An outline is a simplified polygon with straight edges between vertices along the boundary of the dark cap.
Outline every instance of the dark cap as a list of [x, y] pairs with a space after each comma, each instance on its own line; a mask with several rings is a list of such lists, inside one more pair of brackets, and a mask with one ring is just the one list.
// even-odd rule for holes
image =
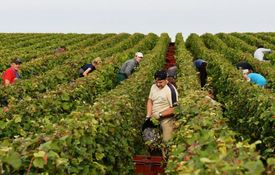
[[154, 76], [155, 80], [165, 80], [167, 77], [167, 72], [164, 70], [160, 70], [156, 72]]
[[16, 58], [11, 62], [17, 64], [21, 64], [22, 63], [20, 59], [21, 58]]

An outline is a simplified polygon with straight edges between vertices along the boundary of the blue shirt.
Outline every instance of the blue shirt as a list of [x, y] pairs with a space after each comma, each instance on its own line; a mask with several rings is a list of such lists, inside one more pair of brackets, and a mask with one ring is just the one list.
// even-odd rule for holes
[[195, 64], [196, 69], [199, 69], [203, 63], [205, 63], [207, 62], [201, 59], [198, 59], [194, 61], [194, 66]]
[[95, 71], [95, 67], [91, 64], [86, 64], [81, 67], [85, 72], [88, 68], [92, 68], [91, 69], [89, 72], [89, 73], [93, 71], [94, 69]]
[[91, 64], [86, 64], [82, 66], [79, 71], [79, 76], [82, 77], [83, 77], [83, 73], [88, 69], [91, 68], [91, 71], [90, 69], [88, 73], [90, 73], [95, 70], [97, 69]]
[[260, 74], [256, 73], [249, 73], [248, 76], [249, 79], [250, 77], [250, 81], [260, 86], [265, 86], [267, 84], [267, 80]]

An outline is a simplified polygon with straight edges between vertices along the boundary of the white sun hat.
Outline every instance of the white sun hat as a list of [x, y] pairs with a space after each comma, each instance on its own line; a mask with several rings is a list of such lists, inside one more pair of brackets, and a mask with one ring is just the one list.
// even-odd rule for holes
[[143, 58], [143, 53], [139, 52], [136, 52], [135, 56]]

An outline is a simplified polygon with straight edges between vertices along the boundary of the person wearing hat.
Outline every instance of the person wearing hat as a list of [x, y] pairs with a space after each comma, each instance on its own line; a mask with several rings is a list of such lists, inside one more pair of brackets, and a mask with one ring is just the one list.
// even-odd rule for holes
[[267, 79], [266, 81], [265, 77], [258, 73], [253, 73], [252, 70], [244, 69], [243, 72], [243, 74], [245, 78], [248, 82], [251, 82], [261, 87], [265, 87], [267, 84]]
[[2, 84], [5, 86], [11, 85], [15, 83], [16, 80], [21, 78], [20, 74], [19, 73], [20, 66], [22, 62], [21, 61], [19, 58], [17, 58], [13, 60], [11, 64], [10, 68], [7, 69], [2, 75]]
[[178, 93], [176, 89], [172, 84], [168, 82], [167, 77], [167, 72], [164, 70], [160, 70], [162, 71], [157, 71], [154, 76], [155, 82], [151, 87], [147, 103], [147, 109], [146, 107], [147, 113], [146, 118], [151, 118], [153, 117], [159, 120], [163, 135], [163, 141], [167, 142], [172, 136], [172, 135], [174, 128], [175, 117], [173, 116], [174, 108], [177, 104], [178, 98]]
[[122, 66], [117, 75], [117, 83], [119, 83], [124, 80], [128, 78], [139, 65], [139, 64], [143, 57], [143, 54], [140, 52], [136, 52], [135, 55], [135, 57], [131, 59], [126, 61]]
[[79, 76], [82, 77], [87, 77], [89, 73], [90, 73], [95, 70], [96, 70], [96, 67], [103, 62], [101, 60], [98, 56], [97, 58], [96, 58], [91, 62], [93, 63], [86, 64], [82, 66], [79, 70]]
[[206, 83], [207, 77], [207, 73], [206, 68], [207, 66], [207, 62], [201, 59], [198, 59], [193, 62], [193, 63], [196, 68], [198, 76], [199, 76], [201, 87], [205, 87], [204, 86]]

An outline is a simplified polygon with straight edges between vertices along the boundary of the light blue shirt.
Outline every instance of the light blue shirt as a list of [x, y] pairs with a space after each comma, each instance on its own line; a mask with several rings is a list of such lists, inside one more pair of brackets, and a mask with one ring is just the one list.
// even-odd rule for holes
[[248, 77], [250, 80], [252, 82], [260, 86], [265, 86], [267, 84], [267, 80], [260, 74], [256, 73], [250, 73], [249, 72]]

